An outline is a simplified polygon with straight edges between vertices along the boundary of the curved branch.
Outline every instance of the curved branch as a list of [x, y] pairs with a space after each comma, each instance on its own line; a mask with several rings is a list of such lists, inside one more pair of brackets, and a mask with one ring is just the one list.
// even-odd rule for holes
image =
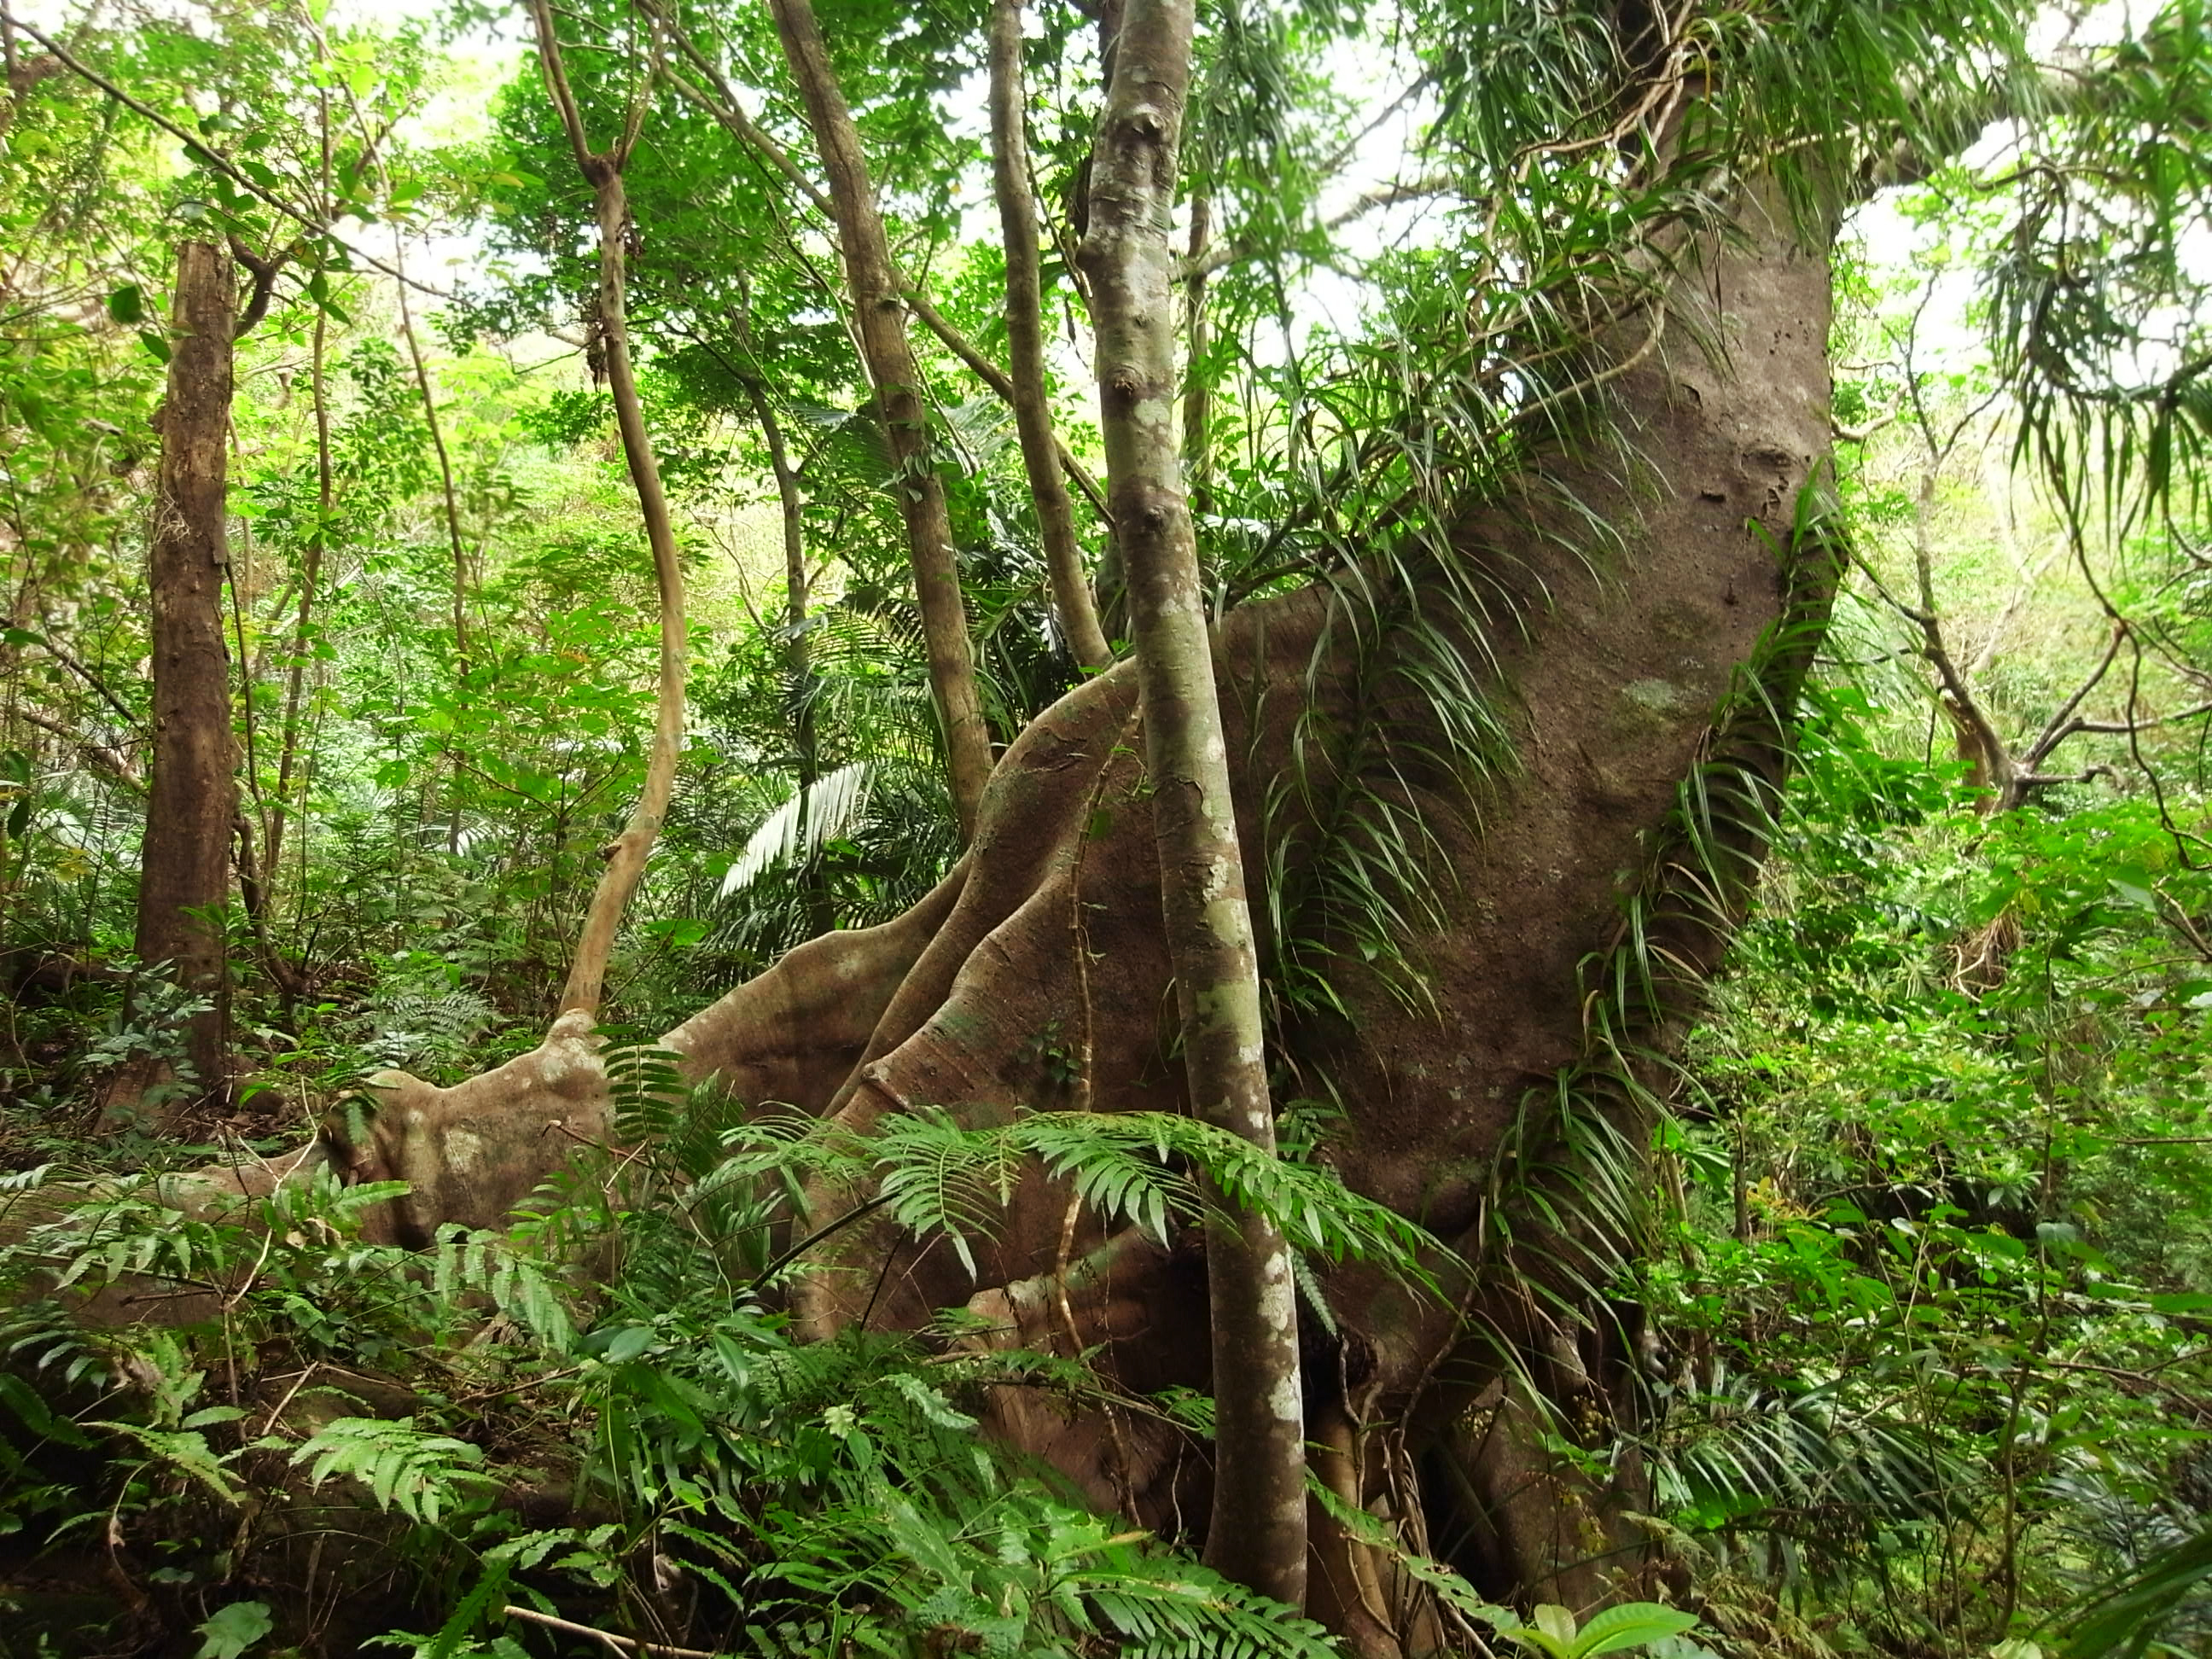
[[601, 154], [592, 149], [565, 70], [549, 0], [530, 0], [541, 67], [581, 173], [592, 187], [599, 241], [600, 274], [596, 301], [597, 320], [624, 453], [652, 550], [659, 609], [659, 654], [655, 725], [644, 785], [632, 815], [614, 842], [595, 891], [561, 1001], [561, 1012], [596, 1014], [603, 999], [605, 972], [623, 915], [644, 872], [647, 859], [667, 811], [683, 744], [688, 651], [684, 576], [672, 525], [635, 381], [627, 326], [625, 242], [631, 226], [623, 179], [623, 163], [636, 137], [638, 100], [615, 150]]

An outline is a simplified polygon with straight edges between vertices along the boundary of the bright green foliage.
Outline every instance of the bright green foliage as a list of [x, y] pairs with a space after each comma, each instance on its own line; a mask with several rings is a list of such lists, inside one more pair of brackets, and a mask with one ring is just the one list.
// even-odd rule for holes
[[1579, 1625], [1571, 1609], [1550, 1603], [1537, 1605], [1528, 1621], [1499, 1622], [1498, 1634], [1508, 1642], [1554, 1659], [1596, 1659], [1598, 1656], [1656, 1644], [1696, 1628], [1696, 1616], [1650, 1602], [1632, 1602], [1609, 1607]]
[[[1835, 1609], [1882, 1640], [1943, 1629], [2026, 1635], [2119, 1567], [2143, 1566], [2187, 1536], [2209, 1437], [2184, 1411], [2209, 1376], [2202, 1333], [2212, 1204], [2200, 1142], [2212, 1127], [2203, 1000], [2212, 965], [2190, 934], [2212, 892], [2149, 803], [2127, 800], [1978, 819], [1945, 769], [1886, 757], [1868, 745], [1863, 698], [1833, 693], [1809, 732], [1774, 874], [1694, 1054], [1697, 1111], [1662, 1134], [1660, 1164], [1686, 1205], [1637, 1278], [1656, 1335], [1650, 1370], [1662, 1410], [1650, 1448], [1672, 1546], [1708, 1573], [1746, 1570], [1821, 1587]], [[2115, 1611], [2181, 1608], [2186, 1577], [2178, 1569]]]
[[419, 1431], [410, 1418], [391, 1420], [341, 1416], [328, 1423], [290, 1455], [293, 1464], [304, 1466], [315, 1487], [334, 1477], [351, 1478], [366, 1486], [380, 1508], [395, 1509], [412, 1521], [435, 1527], [461, 1487], [488, 1480], [480, 1470], [483, 1451], [467, 1442]]
[[[1363, 1509], [1335, 1516], [1469, 1626], [1548, 1656], [1835, 1650], [1944, 1656], [2201, 1647], [2207, 1595], [2212, 949], [2198, 726], [2211, 659], [2203, 498], [2208, 87], [2200, 0], [2138, 8], [2132, 34], [2031, 72], [2021, 9], [1991, 0], [1211, 0], [1201, 10], [1186, 202], [1202, 196], [1219, 258], [1187, 378], [1213, 398], [1193, 441], [1208, 579], [1223, 607], [1317, 583], [1347, 719], [1295, 715], [1292, 764], [1266, 781], [1255, 844], [1273, 1010], [1285, 1023], [1340, 1018], [1352, 975], [1431, 996], [1413, 941], [1442, 923], [1441, 814], [1513, 787], [1512, 689], [1494, 672], [1525, 616], [1452, 546], [1470, 505], [1492, 500], [1535, 445], [1582, 444], [1593, 464], [1642, 476], [1587, 380], [1596, 328], [1650, 329], [1672, 250], [1770, 163], [1808, 222], [1848, 190], [1932, 169], [1897, 217], [1925, 240], [1914, 269], [1845, 270], [1844, 523], [1808, 492], [1803, 536], [1895, 580], [1914, 551], [1917, 455], [1884, 453], [1883, 420], [2033, 461], [2057, 498], [1973, 506], [1956, 470], [1933, 480], [1945, 618], [2003, 647], [1980, 672], [2009, 738], [2033, 734], [2113, 640], [2093, 780], [1985, 819], [1920, 682], [1923, 648], [1863, 581], [1844, 597], [1788, 800], [1717, 750], [1688, 780], [1619, 948], [1587, 965], [1590, 1062], [1522, 1101], [1458, 1261], [1308, 1157], [1349, 1111], [1326, 1079], [1279, 1066], [1288, 1162], [1173, 1116], [1012, 1111], [994, 1127], [909, 1114], [864, 1141], [687, 1097], [667, 1055], [620, 1043], [609, 1052], [615, 1135], [501, 1233], [445, 1229], [406, 1253], [363, 1237], [391, 1187], [325, 1175], [226, 1218], [185, 1211], [153, 1170], [213, 1154], [74, 1133], [109, 1079], [191, 1012], [158, 965], [128, 961], [148, 641], [138, 568], [171, 260], [179, 239], [287, 251], [267, 319], [240, 344], [231, 562], [237, 733], [249, 826], [283, 848], [229, 917], [240, 1053], [256, 1066], [244, 1123], [275, 1151], [370, 1065], [451, 1080], [534, 1041], [641, 767], [653, 659], [649, 590], [584, 305], [597, 265], [582, 193], [536, 78], [471, 70], [416, 26], [327, 32], [321, 6], [131, 14], [70, 37], [163, 131], [64, 75], [11, 84], [0, 162], [0, 965], [94, 969], [7, 1008], [0, 1529], [158, 1559], [150, 1583], [205, 1659], [278, 1650], [285, 1607], [244, 1598], [254, 1504], [286, 1481], [359, 1512], [402, 1585], [387, 1639], [434, 1659], [558, 1650], [503, 1608], [734, 1652], [1301, 1655], [1328, 1650], [1312, 1628], [1103, 1518], [992, 1449], [981, 1427], [998, 1391], [1022, 1389], [1204, 1430], [1206, 1402], [1124, 1396], [1078, 1361], [994, 1350], [957, 1316], [916, 1336], [799, 1343], [777, 1310], [789, 1276], [865, 1223], [946, 1237], [964, 1260], [1041, 1163], [1095, 1215], [1166, 1242], [1198, 1214], [1206, 1182], [1273, 1213], [1315, 1264], [1350, 1259], [1402, 1282], [1524, 1274], [1545, 1319], [1617, 1312], [1649, 1409], [1619, 1440], [1556, 1424], [1549, 1450], [1595, 1481], [1648, 1469], [1652, 1539], [1687, 1572], [1707, 1620], [1495, 1606]], [[957, 853], [894, 492], [816, 207], [664, 76], [644, 96], [630, 267], [648, 422], [685, 525], [696, 717], [678, 803], [623, 943], [610, 1009], [617, 1031], [660, 1028], [828, 927], [884, 921], [945, 873]], [[1002, 253], [972, 239], [975, 7], [821, 0], [903, 270], [988, 356], [1003, 353]], [[1042, 605], [1043, 568], [1005, 410], [951, 350], [916, 331], [929, 419], [998, 738], [1009, 740], [1076, 678]], [[1079, 4], [1030, 6], [1032, 143], [1057, 425], [1095, 461], [1070, 253], [1092, 131], [1096, 21]], [[763, 9], [655, 7], [664, 70], [717, 74], [802, 162]], [[1668, 905], [1716, 914], [1771, 817], [1779, 860], [1685, 1060]], [[1331, 222], [1364, 122], [1403, 94], [1401, 184], [1437, 204], [1385, 236]], [[586, 118], [611, 131], [636, 94], [648, 12], [575, 0]], [[789, 451], [809, 574], [803, 620], [787, 621], [763, 410]], [[1701, 90], [1656, 185], [1635, 106], [1669, 52]], [[1944, 270], [1971, 270], [1985, 345], [1928, 362]], [[1602, 580], [1638, 550], [1591, 520], [1583, 556]], [[43, 1207], [49, 1173], [106, 1182], [64, 1214]], [[82, 1328], [52, 1298], [100, 1295], [126, 1322]], [[1996, 159], [1966, 144], [1987, 116], [2021, 118]], [[1113, 630], [1104, 525], [1079, 507]], [[520, 1495], [558, 1486], [568, 1524], [525, 1519]], [[802, 1192], [877, 1194], [844, 1213], [802, 1212]], [[390, 232], [403, 235], [412, 338], [396, 305]], [[1436, 740], [1414, 747], [1391, 715], [1413, 696]], [[1074, 1080], [1056, 1030], [1035, 1034], [1045, 1070]], [[1658, 33], [1625, 51], [1614, 25], [1646, 11]], [[181, 1310], [176, 1330], [127, 1322], [147, 1304]]]
[[973, 1273], [972, 1237], [988, 1234], [1032, 1162], [1070, 1187], [1109, 1225], [1133, 1224], [1165, 1246], [1175, 1227], [1193, 1219], [1204, 1200], [1200, 1174], [1232, 1201], [1267, 1212], [1295, 1249], [1331, 1260], [1373, 1262], [1428, 1287], [1449, 1252], [1416, 1224], [1349, 1190], [1325, 1167], [1258, 1154], [1242, 1138], [1178, 1114], [1057, 1111], [1025, 1114], [1001, 1128], [963, 1128], [945, 1114], [924, 1111], [889, 1118], [866, 1142], [855, 1144], [847, 1131], [804, 1121], [760, 1124], [731, 1133], [735, 1154], [701, 1182], [701, 1190], [803, 1170], [830, 1183], [872, 1183], [886, 1218], [915, 1234], [943, 1234]]
[[[643, 1594], [671, 1575], [707, 1598], [697, 1617], [764, 1654], [914, 1653], [941, 1630], [994, 1654], [1074, 1656], [1108, 1638], [1133, 1653], [1316, 1658], [1335, 1650], [1317, 1628], [1069, 1500], [981, 1438], [977, 1412], [994, 1389], [1026, 1388], [1097, 1399], [1105, 1384], [1081, 1364], [958, 1340], [852, 1332], [828, 1344], [797, 1343], [763, 1295], [782, 1261], [767, 1256], [789, 1175], [876, 1169], [893, 1218], [917, 1227], [984, 1231], [1012, 1159], [1035, 1154], [1083, 1186], [1103, 1211], [1166, 1228], [1188, 1214], [1199, 1194], [1185, 1160], [1245, 1200], [1276, 1207], [1303, 1248], [1380, 1260], [1418, 1276], [1421, 1235], [1307, 1165], [1251, 1168], [1245, 1147], [1182, 1119], [1035, 1115], [1000, 1131], [962, 1133], [933, 1115], [891, 1123], [881, 1142], [860, 1149], [734, 1126], [722, 1102], [684, 1097], [661, 1051], [630, 1046], [609, 1051], [618, 1132], [639, 1148], [565, 1175], [515, 1237], [446, 1231], [429, 1261], [358, 1240], [359, 1218], [392, 1187], [315, 1185], [230, 1220], [185, 1220], [143, 1182], [42, 1223], [0, 1257], [21, 1284], [207, 1288], [215, 1308], [201, 1323], [87, 1335], [34, 1298], [15, 1307], [4, 1340], [30, 1380], [0, 1387], [0, 1397], [33, 1437], [105, 1454], [101, 1477], [83, 1491], [35, 1484], [43, 1450], [9, 1455], [14, 1501], [66, 1528], [114, 1509], [183, 1536], [217, 1536], [271, 1452], [330, 1500], [345, 1484], [407, 1527], [399, 1547], [440, 1631], [401, 1643], [453, 1654], [484, 1638], [500, 1652], [499, 1608], [513, 1603], [552, 1610], [560, 1596]], [[583, 1504], [613, 1520], [532, 1530], [493, 1501], [511, 1472], [487, 1448], [520, 1443], [573, 1464]], [[370, 1361], [416, 1391], [410, 1415], [362, 1414], [352, 1367]], [[130, 1408], [76, 1426], [48, 1402], [80, 1376]], [[256, 1354], [270, 1410], [205, 1402], [253, 1379], [230, 1356]], [[242, 1612], [205, 1631], [209, 1641], [260, 1639]], [[217, 1570], [188, 1549], [177, 1555], [180, 1583]], [[603, 1264], [588, 1286], [560, 1265], [582, 1258]], [[1158, 1413], [1164, 1404], [1122, 1396], [1116, 1409]]]

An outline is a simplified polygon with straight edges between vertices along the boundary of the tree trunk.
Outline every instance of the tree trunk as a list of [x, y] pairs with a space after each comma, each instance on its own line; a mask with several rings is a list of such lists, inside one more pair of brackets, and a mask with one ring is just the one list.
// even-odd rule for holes
[[623, 447], [652, 551], [659, 613], [659, 652], [655, 724], [645, 781], [629, 821], [609, 848], [560, 1003], [560, 1012], [596, 1015], [619, 926], [666, 814], [684, 743], [688, 653], [684, 581], [680, 556], [636, 385], [629, 347], [625, 289], [625, 240], [631, 229], [622, 173], [638, 131], [635, 122], [609, 152], [592, 150], [564, 71], [550, 0], [531, 0], [541, 65], [582, 174], [592, 188], [599, 244], [599, 277], [593, 319], [601, 342]]
[[229, 889], [229, 849], [239, 795], [222, 599], [226, 567], [227, 441], [232, 395], [236, 299], [231, 262], [215, 244], [191, 240], [179, 247], [154, 524], [149, 550], [154, 744], [134, 949], [142, 963], [170, 963], [178, 986], [211, 1005], [187, 1022], [184, 1053], [191, 1075], [177, 1079], [201, 1095], [222, 1087], [228, 998], [223, 917]]
[[[1274, 1138], [1255, 948], [1205, 605], [1179, 453], [1170, 222], [1194, 20], [1191, 0], [1128, 0], [1093, 158], [1089, 228], [1080, 254], [1091, 286], [1100, 399], [1113, 514], [1128, 594], [1159, 859], [1165, 936], [1175, 974], [1189, 1097], [1199, 1115], [1273, 1153]], [[1303, 1602], [1306, 1565], [1304, 1433], [1296, 1300], [1289, 1252], [1273, 1221], [1255, 1212], [1232, 1213], [1217, 1196], [1206, 1226], [1216, 1425], [1215, 1485], [1206, 1559], [1228, 1576], [1294, 1606]]]
[[990, 104], [994, 178], [1006, 263], [1006, 319], [1013, 411], [1051, 580], [1054, 612], [1073, 656], [1085, 668], [1101, 671], [1113, 661], [1112, 650], [1100, 627], [1074, 528], [1073, 505], [1061, 471], [1048, 401], [1036, 211], [1030, 185], [1020, 0], [993, 0], [990, 15]]
[[[1474, 1267], [1440, 1302], [1359, 1267], [1310, 1261], [1312, 1293], [1334, 1327], [1303, 1375], [1328, 1485], [1436, 1541], [1494, 1595], [1589, 1604], [1636, 1578], [1640, 1476], [1632, 1465], [1601, 1483], [1564, 1441], [1601, 1438], [1629, 1405], [1632, 1366], [1603, 1310], [1649, 1141], [1649, 1060], [1676, 1041], [1755, 866], [1784, 758], [1783, 729], [1832, 592], [1832, 560], [1800, 510], [1828, 447], [1827, 248], [1800, 246], [1779, 205], [1753, 198], [1731, 229], [1668, 248], [1666, 293], [1595, 343], [1580, 436], [1537, 450], [1522, 477], [1464, 520], [1394, 611], [1455, 634], [1472, 672], [1495, 687], [1511, 764], [1492, 770], [1471, 813], [1466, 775], [1406, 669], [1405, 635], [1358, 599], [1392, 576], [1387, 560], [1227, 614], [1212, 654], [1246, 866], [1294, 880], [1307, 868], [1316, 820], [1284, 777], [1379, 751], [1437, 838], [1437, 911], [1403, 945], [1426, 972], [1430, 1006], [1352, 969], [1340, 985], [1346, 1017], [1284, 1008], [1273, 1051], [1329, 1079], [1345, 1108], [1321, 1152], [1350, 1188], [1423, 1223]], [[1167, 933], [1162, 856], [1133, 663], [1079, 686], [1011, 745], [986, 793], [970, 855], [953, 878], [897, 922], [813, 940], [668, 1036], [688, 1079], [827, 1116], [854, 1134], [921, 1104], [973, 1124], [1001, 1121], [1010, 1107], [1188, 1110], [1193, 1099], [1166, 1008], [1179, 975]], [[1029, 1346], [1066, 1347], [1059, 1287], [1080, 1345], [1130, 1389], [1234, 1385], [1207, 1362], [1208, 1284], [1234, 1257], [1089, 1231], [1065, 1248], [1068, 1191], [1037, 1173], [1019, 1186], [997, 1238], [975, 1242], [973, 1274], [945, 1242], [860, 1224], [841, 1232], [793, 1293], [804, 1328], [922, 1328], [941, 1307], [969, 1305]], [[584, 1030], [565, 1027], [536, 1053], [447, 1091], [389, 1073], [365, 1134], [333, 1133], [344, 1167], [415, 1183], [380, 1224], [390, 1237], [422, 1239], [442, 1219], [495, 1225], [575, 1137], [605, 1133], [607, 1091]], [[1074, 1410], [1009, 1389], [987, 1407], [994, 1432], [1060, 1468], [1096, 1503], [1181, 1531], [1211, 1504], [1206, 1449], [1153, 1417]], [[1315, 1610], [1378, 1653], [1429, 1645], [1417, 1608], [1365, 1605], [1390, 1579], [1322, 1527], [1315, 1533]], [[1114, 111], [1146, 144], [1170, 131], [1149, 70]], [[1478, 631], [1448, 602], [1455, 581], [1477, 581], [1511, 617]], [[1137, 363], [1153, 424], [1172, 427], [1172, 380], [1146, 356]], [[1076, 1094], [1037, 1038], [1058, 1029], [1086, 1056]]]
[[835, 923], [818, 854], [807, 833], [807, 815], [812, 809], [811, 790], [821, 775], [811, 645], [807, 632], [811, 585], [805, 555], [803, 502], [799, 475], [791, 462], [781, 425], [765, 386], [757, 376], [748, 376], [743, 384], [762, 429], [778, 493], [786, 571], [784, 663], [795, 767], [801, 805], [797, 841], [804, 860], [799, 877], [808, 915], [815, 933], [826, 933]]
[[1212, 512], [1211, 482], [1211, 371], [1205, 362], [1212, 347], [1206, 302], [1207, 274], [1200, 261], [1211, 240], [1211, 203], [1209, 195], [1201, 188], [1191, 197], [1184, 295], [1187, 345], [1182, 410], [1182, 447], [1194, 515], [1208, 517]]
[[990, 738], [979, 696], [950, 520], [929, 435], [930, 418], [906, 331], [904, 301], [860, 141], [808, 0], [771, 0], [775, 22], [830, 185], [842, 255], [868, 374], [892, 455], [928, 658], [932, 687], [944, 733], [951, 796], [963, 842], [975, 833], [981, 794], [993, 767]]

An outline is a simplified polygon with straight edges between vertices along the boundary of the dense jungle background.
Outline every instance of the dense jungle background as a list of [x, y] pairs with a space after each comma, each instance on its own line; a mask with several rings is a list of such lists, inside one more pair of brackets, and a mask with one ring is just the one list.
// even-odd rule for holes
[[[2199, 0], [2033, 9], [1989, 0], [994, 0], [374, 3], [8, 0], [0, 167], [0, 1652], [27, 1656], [1149, 1654], [2002, 1659], [2212, 1650], [2212, 521], [2206, 519], [2212, 24]], [[1207, 1008], [1181, 954], [1162, 737], [1172, 654], [1144, 537], [1187, 508], [1221, 689], [1210, 752], [1231, 757], [1267, 1130], [1198, 1111]], [[1232, 1425], [1225, 1291], [1241, 1236], [1278, 1274], [1291, 1352], [1248, 1348], [1288, 1443]], [[1298, 1514], [1237, 1512], [1215, 1487], [1273, 1461]], [[1144, 196], [1122, 131], [1166, 144]], [[1133, 392], [1124, 334], [1170, 365]]]

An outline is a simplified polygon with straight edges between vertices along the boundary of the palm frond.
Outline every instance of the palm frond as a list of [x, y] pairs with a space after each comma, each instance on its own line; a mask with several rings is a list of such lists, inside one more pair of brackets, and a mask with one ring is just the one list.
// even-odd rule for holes
[[769, 869], [808, 854], [828, 841], [846, 836], [867, 809], [872, 769], [864, 760], [841, 767], [800, 789], [769, 815], [754, 832], [723, 879], [719, 896], [726, 899], [752, 885]]

